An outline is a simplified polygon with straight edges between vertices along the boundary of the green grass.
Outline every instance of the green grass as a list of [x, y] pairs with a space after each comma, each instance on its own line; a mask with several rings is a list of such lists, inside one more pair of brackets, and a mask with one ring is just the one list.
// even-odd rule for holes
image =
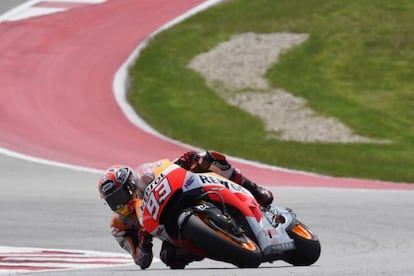
[[[142, 117], [160, 132], [175, 139], [206, 149], [216, 149], [231, 155], [289, 168], [331, 175], [406, 182], [414, 182], [414, 31], [414, 1], [408, 0], [352, 0], [238, 0], [223, 3], [191, 18], [156, 37], [142, 53], [136, 64], [131, 68], [132, 86], [129, 97], [131, 103]], [[266, 132], [261, 120], [237, 108], [229, 106], [208, 87], [202, 77], [186, 67], [191, 59], [237, 34], [247, 32], [265, 33], [282, 32], [308, 33], [310, 37], [306, 42], [284, 54], [266, 75], [272, 87], [285, 89], [293, 94], [307, 99], [309, 106], [321, 114], [338, 118], [349, 126], [358, 134], [369, 137], [393, 140], [393, 144], [350, 144], [286, 142], [266, 139]]]

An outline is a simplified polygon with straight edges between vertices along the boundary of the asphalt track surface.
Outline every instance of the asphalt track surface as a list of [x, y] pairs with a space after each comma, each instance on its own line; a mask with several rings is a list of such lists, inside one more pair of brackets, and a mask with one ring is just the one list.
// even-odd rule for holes
[[[105, 4], [74, 9], [68, 12], [14, 22], [0, 23], [0, 79], [2, 86], [0, 105], [1, 147], [28, 155], [90, 168], [101, 169], [112, 163], [107, 158], [102, 161], [100, 149], [130, 141], [124, 137], [138, 137], [147, 144], [146, 136], [126, 120], [113, 99], [111, 88], [114, 73], [140, 42], [152, 32], [199, 1], [175, 1], [185, 3], [177, 13], [169, 14], [168, 1], [157, 1], [164, 6], [156, 11], [145, 5], [114, 17], [111, 11], [139, 2], [144, 3], [152, 1], [119, 0]], [[279, 204], [291, 207], [319, 236], [322, 246], [322, 256], [315, 265], [308, 267], [292, 267], [283, 262], [264, 264], [259, 269], [238, 269], [228, 264], [206, 260], [190, 264], [187, 269], [173, 272], [179, 275], [300, 275], [414, 275], [414, 243], [411, 237], [414, 230], [414, 191], [405, 185], [316, 177], [306, 175], [308, 182], [301, 176], [296, 179], [294, 173], [281, 171], [288, 176], [281, 182], [267, 180]], [[98, 176], [96, 172], [64, 168], [31, 162], [5, 155], [0, 155], [0, 171], [3, 178], [0, 184], [0, 217], [3, 223], [0, 229], [0, 246], [30, 247], [122, 252], [110, 235], [108, 227], [110, 212], [99, 199], [96, 187]], [[142, 271], [133, 265], [61, 272], [31, 273], [32, 275], [133, 275]], [[186, 147], [160, 141], [164, 144], [152, 154], [149, 150], [137, 158], [123, 148], [114, 157], [126, 156], [124, 162], [142, 162], [167, 152], [174, 158]], [[157, 260], [145, 274], [165, 275], [173, 273]], [[76, 92], [66, 90], [73, 82], [86, 96], [72, 103], [70, 96]], [[77, 131], [77, 126], [97, 122], [94, 135]], [[44, 108], [43, 103], [47, 98], [52, 99], [66, 102], [67, 106]], [[102, 30], [110, 31], [118, 24], [124, 27], [116, 37], [102, 37]], [[103, 116], [96, 107], [85, 101], [89, 99], [102, 103], [104, 114], [116, 115], [113, 119]], [[0, 8], [3, 13], [22, 1], [2, 1]], [[89, 107], [97, 116], [96, 121], [80, 120]], [[139, 11], [146, 11], [145, 26], [134, 21]], [[95, 135], [116, 133], [97, 142]], [[101, 44], [104, 56], [92, 57]], [[81, 79], [70, 79], [78, 70], [84, 75]], [[80, 141], [86, 141], [87, 147], [75, 150]], [[85, 43], [95, 42], [88, 48], [77, 43], [79, 39]], [[77, 118], [69, 108], [77, 103]], [[110, 122], [125, 122], [113, 129]], [[156, 242], [154, 251], [157, 258], [160, 244]], [[131, 29], [139, 29], [139, 33], [131, 37]], [[71, 118], [76, 122], [61, 129]], [[135, 28], [126, 30], [124, 20]], [[114, 47], [125, 40], [126, 47]], [[98, 68], [105, 72], [96, 76], [95, 72]], [[41, 29], [43, 36], [35, 35]], [[98, 17], [89, 16], [97, 11]], [[104, 120], [104, 125], [99, 124], [99, 119]]]

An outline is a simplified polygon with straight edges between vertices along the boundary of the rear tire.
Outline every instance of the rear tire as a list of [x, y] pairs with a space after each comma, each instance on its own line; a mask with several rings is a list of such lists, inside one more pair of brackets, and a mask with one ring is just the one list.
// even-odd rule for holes
[[319, 259], [321, 251], [321, 246], [318, 237], [305, 225], [298, 220], [297, 223], [292, 229], [288, 231], [289, 236], [293, 239], [296, 247], [284, 260], [289, 263], [295, 266], [308, 266], [313, 264]]
[[240, 268], [256, 268], [261, 264], [262, 256], [260, 249], [254, 242], [244, 234], [236, 239], [232, 238], [231, 234], [213, 227], [207, 217], [197, 213], [194, 213], [188, 217], [186, 221], [182, 225], [182, 230], [185, 236], [195, 245], [207, 253], [209, 258], [217, 260], [231, 263]]

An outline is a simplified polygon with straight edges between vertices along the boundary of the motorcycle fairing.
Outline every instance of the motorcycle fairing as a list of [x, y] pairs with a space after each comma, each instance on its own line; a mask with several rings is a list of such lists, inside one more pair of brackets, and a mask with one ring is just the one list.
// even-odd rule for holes
[[264, 215], [266, 210], [262, 210], [255, 200], [251, 193], [241, 186], [215, 173], [193, 173], [184, 169], [177, 165], [173, 164], [164, 170], [149, 184], [144, 193], [143, 201], [140, 207], [139, 218], [141, 225], [154, 236], [158, 236], [167, 240], [171, 240], [164, 226], [160, 221], [160, 217], [164, 210], [165, 206], [164, 202], [168, 201], [174, 193], [180, 190], [184, 197], [186, 193], [193, 196], [194, 192], [200, 191], [212, 201], [219, 203], [224, 202], [229, 205], [235, 206], [242, 214], [246, 219], [256, 238], [265, 258], [295, 248], [294, 242], [287, 234], [286, 229], [291, 223], [291, 214], [285, 214], [288, 223], [282, 223], [274, 227], [269, 219]]
[[230, 205], [238, 208], [244, 216], [253, 217], [258, 221], [261, 219], [262, 215], [260, 207], [250, 192], [242, 186], [227, 179], [215, 173], [210, 172], [208, 173], [196, 173], [188, 172], [189, 178], [187, 183], [183, 185], [183, 193], [188, 192], [192, 190], [202, 188], [211, 200], [219, 203], [223, 201]]
[[177, 165], [173, 164], [160, 173], [146, 188], [144, 192], [142, 203], [139, 207], [139, 220], [141, 225], [143, 225], [146, 230], [151, 233], [157, 230], [159, 226], [159, 219], [165, 207], [165, 203], [174, 193], [178, 189], [180, 189], [182, 184], [185, 180], [187, 171]]

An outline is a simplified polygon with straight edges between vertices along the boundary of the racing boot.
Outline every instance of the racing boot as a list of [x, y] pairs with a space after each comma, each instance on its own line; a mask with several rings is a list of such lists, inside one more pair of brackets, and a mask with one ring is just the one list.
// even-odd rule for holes
[[186, 265], [194, 261], [200, 261], [204, 258], [203, 257], [197, 256], [190, 253], [184, 249], [183, 248], [179, 248], [170, 243], [166, 241], [163, 241], [162, 246], [160, 253], [160, 258], [166, 265], [172, 269], [184, 269]]
[[248, 179], [243, 175], [236, 169], [234, 169], [233, 173], [229, 180], [231, 180], [237, 183], [245, 188], [252, 193], [252, 194], [258, 203], [263, 207], [267, 208], [273, 201], [273, 195], [271, 191], [266, 189], [263, 187], [259, 186], [255, 183]]

